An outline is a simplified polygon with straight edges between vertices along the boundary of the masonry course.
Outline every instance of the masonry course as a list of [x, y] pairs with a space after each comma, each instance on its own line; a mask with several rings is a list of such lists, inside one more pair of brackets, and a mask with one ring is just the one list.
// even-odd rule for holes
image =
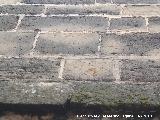
[[159, 0], [84, 0], [7, 0], [9, 1], [0, 0], [0, 86], [0, 103], [25, 104], [55, 104], [53, 105], [65, 104], [66, 102], [89, 105], [115, 106], [122, 105], [138, 104], [159, 106], [160, 70], [160, 50], [159, 15]]
[[19, 30], [25, 31], [26, 30], [33, 30], [38, 29], [44, 31], [64, 31], [68, 32], [75, 31], [107, 31], [108, 27], [108, 18], [97, 16], [63, 16], [65, 17], [61, 16], [44, 17], [26, 16], [22, 21], [19, 27]]
[[59, 54], [70, 54], [77, 55], [92, 54], [96, 54], [98, 51], [99, 39], [99, 35], [95, 33], [60, 33], [47, 33], [45, 34], [40, 34], [40, 37], [38, 39], [37, 44], [35, 48], [35, 52], [36, 51], [42, 54], [48, 54], [52, 55]]

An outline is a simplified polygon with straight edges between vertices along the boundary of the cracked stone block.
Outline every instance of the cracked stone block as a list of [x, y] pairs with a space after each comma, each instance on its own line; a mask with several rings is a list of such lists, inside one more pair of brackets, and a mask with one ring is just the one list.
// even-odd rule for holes
[[81, 55], [88, 54], [96, 54], [94, 53], [98, 52], [99, 36], [98, 34], [94, 33], [46, 33], [44, 34], [40, 34], [40, 37], [38, 39], [37, 44], [35, 48], [35, 51], [39, 52], [41, 54], [52, 54], [50, 55], [59, 54], [71, 54], [78, 55], [83, 54]]
[[38, 81], [56, 81], [58, 80], [58, 76], [60, 65], [60, 61], [56, 60], [52, 61], [51, 60], [47, 60], [32, 58], [1, 58], [0, 61], [0, 82], [1, 80], [16, 81], [21, 81], [19, 82], [28, 81], [33, 81], [31, 82]]
[[26, 16], [22, 21], [22, 23], [20, 25], [18, 30], [33, 30], [38, 29], [44, 31], [66, 31], [64, 32], [71, 31], [105, 31], [108, 29], [108, 18], [106, 18], [98, 16], [60, 16], [44, 17]]
[[122, 61], [121, 72], [121, 79], [122, 81], [126, 81], [143, 82], [159, 82], [160, 80], [160, 61], [154, 61], [148, 60], [144, 61], [138, 60], [124, 60]]
[[67, 80], [71, 80], [88, 81], [88, 80], [93, 81], [114, 81], [115, 79], [113, 74], [114, 70], [113, 68], [114, 66], [114, 62], [113, 60], [101, 59], [89, 59], [84, 60], [66, 60], [63, 74], [63, 78]]
[[11, 56], [21, 56], [29, 53], [32, 48], [33, 48], [34, 38], [36, 34], [34, 33], [29, 33], [13, 32], [7, 32], [1, 31], [0, 34], [1, 37], [0, 38], [1, 43], [0, 44], [0, 55]]

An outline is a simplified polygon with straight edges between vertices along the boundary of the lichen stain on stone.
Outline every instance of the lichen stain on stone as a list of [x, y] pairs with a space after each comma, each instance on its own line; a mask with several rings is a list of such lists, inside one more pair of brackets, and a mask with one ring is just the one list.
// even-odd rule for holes
[[96, 68], [91, 68], [87, 70], [86, 73], [88, 73], [93, 76], [97, 76], [97, 72]]

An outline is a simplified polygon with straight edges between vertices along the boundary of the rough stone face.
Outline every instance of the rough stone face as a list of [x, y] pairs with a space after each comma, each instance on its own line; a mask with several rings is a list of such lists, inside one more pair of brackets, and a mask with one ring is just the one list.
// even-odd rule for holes
[[115, 80], [115, 79], [113, 75], [114, 68], [113, 70], [114, 65], [114, 61], [105, 59], [96, 59], [92, 60], [88, 59], [89, 60], [85, 59], [87, 60], [66, 60], [66, 61], [63, 74], [63, 78], [67, 80], [72, 80], [89, 81], [87, 80], [94, 81], [111, 81]]
[[31, 82], [40, 81], [57, 81], [58, 79], [58, 74], [60, 65], [60, 61], [55, 60], [53, 61], [48, 60], [44, 60], [33, 58], [28, 59], [26, 58], [12, 58], [8, 59], [2, 58], [0, 60], [0, 81], [3, 80], [18, 81], [20, 80], [21, 82], [26, 81], [33, 81]]
[[4, 15], [0, 16], [0, 31], [7, 31], [11, 30], [15, 28], [18, 22], [19, 17], [18, 16], [10, 15]]
[[144, 82], [159, 82], [160, 80], [160, 61], [150, 61], [134, 60], [123, 60], [121, 68], [121, 80], [123, 81], [127, 81]]
[[1, 31], [0, 34], [1, 37], [0, 38], [1, 43], [0, 44], [0, 55], [11, 56], [21, 56], [25, 54], [29, 53], [33, 46], [34, 38], [36, 34], [34, 33], [29, 33], [13, 32], [7, 32]]
[[112, 3], [125, 4], [153, 4], [160, 3], [160, 0], [111, 0], [114, 2]]
[[131, 33], [127, 34], [123, 34], [121, 35], [113, 34], [103, 34], [102, 37], [102, 45], [101, 50], [102, 54], [109, 55], [138, 55], [143, 56], [141, 55], [148, 56], [159, 56], [159, 52], [158, 52], [160, 48], [160, 35], [159, 33], [155, 34], [157, 33], [152, 34], [148, 33]]
[[0, 6], [0, 13], [4, 14], [8, 13], [9, 14], [29, 14], [34, 15], [35, 14], [39, 14], [43, 13], [44, 6], [38, 5], [2, 5], [4, 6]]
[[159, 84], [154, 83], [138, 84], [127, 83], [123, 84], [109, 83], [104, 83], [98, 82], [100, 83], [95, 83], [91, 82], [93, 83], [83, 83], [77, 84], [76, 89], [74, 93], [71, 97], [71, 102], [76, 103], [82, 103], [88, 105], [97, 105], [110, 106], [127, 105], [150, 105], [150, 106], [154, 105], [159, 106], [160, 102], [159, 100], [160, 98], [160, 94], [159, 90], [160, 88]]
[[150, 17], [149, 20], [149, 31], [152, 32], [159, 32], [160, 30], [160, 17]]
[[95, 0], [23, 0], [22, 2], [29, 4], [94, 4], [95, 2]]
[[141, 30], [145, 31], [147, 30], [146, 27], [146, 22], [144, 18], [140, 17], [124, 17], [120, 18], [115, 18], [111, 19], [110, 24], [110, 28], [108, 29], [113, 30], [119, 31], [120, 29], [120, 31], [125, 30]]
[[22, 1], [23, 0], [0, 0], [0, 4], [5, 4], [6, 5], [11, 4], [15, 4]]
[[99, 35], [95, 33], [61, 33], [48, 33], [44, 34], [41, 34], [39, 38], [38, 39], [37, 44], [35, 50], [42, 54], [52, 54], [50, 55], [59, 54], [72, 54], [76, 55], [83, 54], [94, 54], [99, 51], [98, 50], [99, 36]]
[[124, 15], [140, 16], [159, 16], [160, 14], [160, 6], [156, 5], [157, 6], [147, 5], [128, 5], [124, 7], [122, 13]]
[[56, 6], [48, 6], [47, 9], [46, 13], [47, 15], [50, 14], [77, 14], [81, 15], [86, 14], [100, 14], [98, 13], [102, 14], [115, 15], [119, 15], [121, 10], [121, 7], [116, 5], [84, 5], [86, 6], [80, 5], [63, 5], [59, 6], [55, 5]]
[[69, 98], [69, 96], [72, 91], [72, 86], [71, 84], [63, 83], [54, 83], [56, 82], [50, 83], [45, 83], [41, 82], [37, 83], [24, 83], [14, 82], [0, 81], [0, 101], [1, 103], [20, 104], [47, 104], [60, 105], [65, 103]]
[[22, 22], [20, 26], [19, 30], [32, 30], [39, 29], [43, 31], [106, 31], [108, 28], [108, 18], [101, 17], [95, 16], [68, 16], [64, 17], [60, 16], [46, 17], [40, 17], [30, 16], [26, 16], [22, 21]]
[[107, 3], [111, 3], [111, 0], [96, 0], [97, 3], [102, 3], [103, 4]]

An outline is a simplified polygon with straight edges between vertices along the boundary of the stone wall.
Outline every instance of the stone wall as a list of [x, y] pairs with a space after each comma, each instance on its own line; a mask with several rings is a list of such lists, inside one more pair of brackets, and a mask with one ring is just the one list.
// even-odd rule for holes
[[124, 104], [151, 105], [156, 106], [160, 105], [160, 33], [160, 0], [6, 0], [0, 0], [0, 75], [0, 103], [29, 104], [56, 104], [54, 105], [64, 104], [68, 101], [71, 103], [82, 103], [88, 105], [96, 104], [106, 106], [114, 106]]

